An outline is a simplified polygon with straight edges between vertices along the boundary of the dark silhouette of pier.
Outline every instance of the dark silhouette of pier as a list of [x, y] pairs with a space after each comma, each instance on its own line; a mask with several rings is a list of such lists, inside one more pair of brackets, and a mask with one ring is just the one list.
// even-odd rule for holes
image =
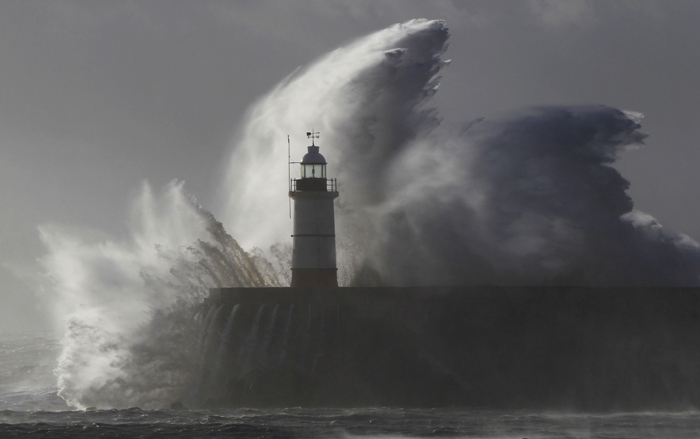
[[683, 409], [700, 406], [700, 288], [486, 287], [408, 287], [404, 288], [225, 288], [212, 290], [203, 314], [202, 383], [209, 390], [202, 403], [211, 406], [269, 407], [376, 406], [427, 407], [550, 408], [597, 411]]

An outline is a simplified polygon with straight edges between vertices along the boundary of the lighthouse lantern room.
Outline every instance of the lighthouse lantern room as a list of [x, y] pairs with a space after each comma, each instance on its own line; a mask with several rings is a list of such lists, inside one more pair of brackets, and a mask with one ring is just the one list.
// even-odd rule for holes
[[338, 195], [336, 179], [327, 179], [326, 168], [327, 163], [314, 141], [320, 134], [310, 131], [307, 135], [313, 141], [300, 163], [300, 179], [290, 179], [289, 197], [294, 200], [294, 224], [291, 287], [338, 287], [335, 247], [334, 200]]

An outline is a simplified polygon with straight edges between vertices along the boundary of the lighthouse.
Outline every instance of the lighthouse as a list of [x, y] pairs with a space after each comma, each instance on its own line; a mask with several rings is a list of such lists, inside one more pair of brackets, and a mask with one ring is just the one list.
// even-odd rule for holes
[[336, 179], [327, 178], [326, 168], [327, 163], [314, 141], [320, 134], [314, 131], [306, 133], [312, 142], [300, 163], [300, 179], [290, 179], [289, 197], [294, 200], [294, 212], [292, 270], [291, 287], [338, 287], [335, 245], [334, 200], [338, 195]]

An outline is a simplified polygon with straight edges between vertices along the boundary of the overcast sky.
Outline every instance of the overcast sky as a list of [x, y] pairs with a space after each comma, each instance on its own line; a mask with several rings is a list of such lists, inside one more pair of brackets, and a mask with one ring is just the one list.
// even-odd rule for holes
[[452, 34], [445, 58], [453, 59], [434, 102], [448, 124], [541, 104], [602, 104], [645, 113], [642, 131], [650, 135], [643, 149], [627, 152], [616, 166], [632, 184], [630, 192], [638, 209], [655, 216], [663, 225], [700, 240], [699, 173], [696, 168], [700, 161], [698, 108], [700, 104], [700, 1], [471, 0], [305, 0], [178, 1], [174, 0], [107, 1], [5, 0], [0, 2], [0, 301], [0, 331], [41, 326], [33, 289], [22, 277], [31, 273], [44, 250], [36, 226], [49, 223], [102, 231], [118, 239], [126, 235], [129, 205], [144, 179], [159, 187], [173, 179], [185, 180], [185, 189], [216, 214], [220, 206], [215, 205], [230, 139], [249, 105], [295, 69], [353, 39], [395, 23], [421, 17], [445, 19]]

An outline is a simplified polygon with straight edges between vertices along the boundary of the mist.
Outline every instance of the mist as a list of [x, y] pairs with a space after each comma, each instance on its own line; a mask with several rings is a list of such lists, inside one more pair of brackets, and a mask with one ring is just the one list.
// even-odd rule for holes
[[153, 191], [146, 182], [132, 208], [131, 233], [125, 240], [119, 240], [81, 230], [69, 230], [48, 225], [40, 228], [41, 237], [48, 248], [48, 254], [39, 261], [50, 282], [53, 317], [63, 328], [62, 350], [55, 371], [60, 396], [73, 407], [126, 407], [161, 408], [165, 402], [184, 399], [196, 384], [202, 317], [197, 313], [210, 288], [225, 286], [278, 286], [273, 265], [245, 253], [216, 220], [191, 197], [184, 193], [182, 183], [173, 182], [160, 191]]
[[228, 208], [224, 221], [245, 247], [267, 247], [289, 235], [290, 224], [284, 203], [286, 172], [286, 134], [292, 133], [293, 159], [304, 154], [303, 126], [321, 131], [321, 151], [329, 161], [329, 177], [338, 177], [340, 194], [337, 206], [340, 278], [348, 285], [494, 285], [697, 286], [700, 258], [698, 244], [685, 235], [663, 229], [652, 217], [636, 210], [628, 192], [629, 182], [612, 166], [622, 152], [642, 146], [646, 135], [640, 131], [643, 114], [602, 105], [582, 106], [543, 106], [446, 126], [442, 125], [440, 111], [429, 103], [439, 86], [441, 70], [450, 62], [442, 59], [448, 40], [448, 26], [441, 20], [413, 20], [369, 35], [331, 53], [289, 77], [252, 107], [231, 155], [223, 199]]

